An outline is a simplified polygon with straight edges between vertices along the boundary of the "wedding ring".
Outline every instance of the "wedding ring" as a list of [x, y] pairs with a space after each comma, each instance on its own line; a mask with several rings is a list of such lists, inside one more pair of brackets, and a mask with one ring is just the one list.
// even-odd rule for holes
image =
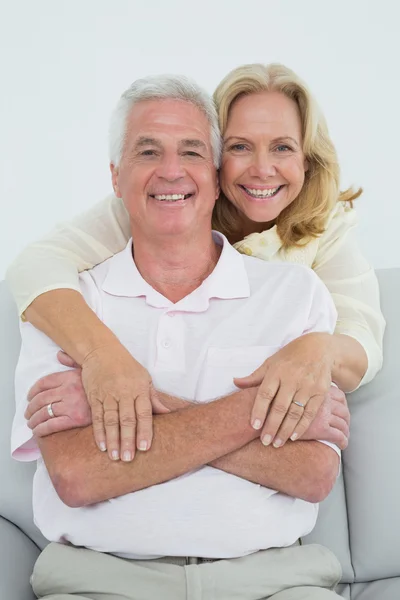
[[296, 401], [293, 401], [293, 405], [294, 404], [302, 408], [303, 408], [306, 406], [300, 402]]

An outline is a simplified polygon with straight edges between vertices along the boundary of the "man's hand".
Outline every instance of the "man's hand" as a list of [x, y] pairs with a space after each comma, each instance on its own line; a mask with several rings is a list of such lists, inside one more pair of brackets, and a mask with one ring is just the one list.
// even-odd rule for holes
[[[149, 450], [152, 440], [152, 423], [151, 382], [150, 375], [130, 354], [122, 345], [117, 345], [113, 348], [102, 348], [88, 356], [81, 368], [64, 352], [58, 352], [58, 358], [61, 364], [75, 369], [74, 371], [57, 373], [44, 377], [33, 386], [28, 395], [30, 403], [26, 413], [29, 423], [35, 434], [39, 436], [93, 424], [93, 430], [96, 442], [101, 451], [108, 450], [110, 459], [129, 461], [133, 459], [136, 445], [139, 450]], [[56, 418], [50, 418], [46, 406], [54, 402], [53, 409]], [[160, 405], [157, 412], [169, 412]], [[88, 419], [88, 405], [91, 415]]]
[[[91, 412], [82, 383], [80, 369], [75, 369], [70, 371], [55, 373], [42, 378], [30, 390], [28, 396], [29, 404], [25, 412], [25, 417], [28, 421], [28, 426], [36, 437], [41, 437], [67, 430], [90, 425], [92, 421]], [[52, 409], [55, 416], [51, 418], [46, 407], [52, 403]]]
[[[60, 363], [74, 370], [51, 374], [39, 380], [31, 389], [28, 396], [29, 404], [24, 416], [28, 419], [28, 426], [32, 429], [35, 436], [42, 437], [58, 432], [87, 426], [92, 424], [92, 415], [83, 385], [81, 368], [64, 352], [58, 352], [58, 358]], [[190, 405], [190, 403], [156, 390], [151, 385], [150, 396], [153, 414], [163, 414], [175, 411]], [[56, 418], [51, 418], [47, 410], [50, 403]]]
[[321, 407], [318, 412], [315, 419], [305, 433], [301, 436], [300, 440], [321, 440], [330, 442], [336, 445], [343, 451], [348, 445], [349, 434], [350, 416], [345, 394], [333, 385], [331, 390], [325, 397]]
[[151, 399], [153, 410], [153, 414], [161, 414], [167, 412], [174, 412], [188, 407], [193, 405], [193, 403], [170, 395], [155, 389], [153, 386], [151, 389]]

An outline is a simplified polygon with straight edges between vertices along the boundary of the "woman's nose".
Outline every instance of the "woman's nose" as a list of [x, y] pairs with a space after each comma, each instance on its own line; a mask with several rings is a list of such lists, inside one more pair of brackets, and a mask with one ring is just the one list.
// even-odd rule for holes
[[254, 177], [261, 179], [266, 179], [272, 177], [276, 175], [276, 169], [273, 156], [272, 156], [267, 153], [259, 153], [255, 155], [251, 165], [249, 169], [249, 174]]

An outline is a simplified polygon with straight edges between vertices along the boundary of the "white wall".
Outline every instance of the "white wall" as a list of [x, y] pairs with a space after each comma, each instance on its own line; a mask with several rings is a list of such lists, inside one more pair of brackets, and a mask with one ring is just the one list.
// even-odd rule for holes
[[397, 179], [400, 169], [399, 65], [400, 49], [399, 33], [400, 11], [398, 0], [285, 0], [278, 1], [258, 0], [36, 0], [0, 0], [0, 215], [0, 280], [4, 275], [6, 266], [26, 243], [45, 233], [53, 224], [87, 208], [110, 191], [106, 143], [109, 113], [122, 92], [138, 76], [166, 72], [190, 74], [211, 92], [228, 70], [242, 63], [280, 61], [293, 68], [308, 82], [325, 111], [341, 160], [343, 186], [352, 183], [363, 186], [366, 191], [358, 206], [361, 220], [360, 240], [367, 256], [378, 267], [400, 266], [399, 220], [400, 216], [400, 194]]

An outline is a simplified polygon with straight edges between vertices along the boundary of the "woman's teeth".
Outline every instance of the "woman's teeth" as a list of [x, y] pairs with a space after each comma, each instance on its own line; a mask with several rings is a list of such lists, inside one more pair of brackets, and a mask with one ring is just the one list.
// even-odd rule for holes
[[263, 189], [265, 190], [248, 188], [246, 186], [242, 186], [247, 193], [253, 197], [258, 198], [265, 198], [273, 196], [279, 191], [282, 186], [279, 186], [275, 188]]

